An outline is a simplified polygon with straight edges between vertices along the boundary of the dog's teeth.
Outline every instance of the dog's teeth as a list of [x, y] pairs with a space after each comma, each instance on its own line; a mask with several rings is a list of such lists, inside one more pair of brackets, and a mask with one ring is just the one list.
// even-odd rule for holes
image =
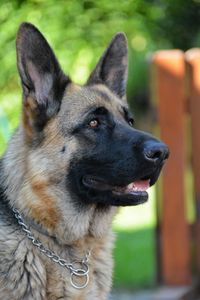
[[126, 188], [127, 189], [133, 189], [134, 187], [134, 183], [130, 183]]
[[141, 180], [133, 182], [128, 185], [127, 186], [125, 190], [126, 192], [130, 192], [145, 191], [149, 188], [149, 180]]

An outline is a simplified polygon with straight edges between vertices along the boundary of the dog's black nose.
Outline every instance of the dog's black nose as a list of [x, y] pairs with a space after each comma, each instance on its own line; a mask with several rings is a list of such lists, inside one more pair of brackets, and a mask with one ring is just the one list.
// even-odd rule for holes
[[143, 152], [146, 160], [153, 162], [156, 162], [161, 161], [159, 162], [166, 160], [169, 156], [169, 150], [167, 146], [163, 143], [158, 141], [150, 141], [145, 143], [144, 151]]

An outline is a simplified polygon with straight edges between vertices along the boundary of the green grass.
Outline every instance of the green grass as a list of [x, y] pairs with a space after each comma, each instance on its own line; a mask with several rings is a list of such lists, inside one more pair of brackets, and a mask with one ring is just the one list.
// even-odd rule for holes
[[156, 270], [154, 244], [155, 246], [154, 237], [154, 232], [153, 228], [149, 228], [145, 229], [141, 229], [136, 231], [122, 232], [117, 232], [117, 237], [116, 246], [114, 252], [115, 263], [114, 280], [114, 288], [126, 288], [130, 289], [133, 288], [148, 287], [152, 286], [155, 282]]

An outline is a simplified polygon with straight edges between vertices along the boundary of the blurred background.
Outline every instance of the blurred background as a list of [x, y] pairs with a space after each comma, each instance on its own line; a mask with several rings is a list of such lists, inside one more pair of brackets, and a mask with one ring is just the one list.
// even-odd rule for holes
[[[157, 118], [156, 107], [150, 96], [149, 65], [152, 53], [160, 49], [169, 49], [178, 48], [184, 50], [200, 45], [200, 0], [117, 0], [113, 1], [103, 0], [96, 1], [90, 0], [65, 0], [61, 1], [49, 0], [20, 0], [6, 1], [0, 0], [0, 154], [5, 150], [6, 144], [19, 120], [21, 105], [21, 92], [19, 79], [16, 66], [15, 39], [17, 30], [22, 21], [27, 21], [33, 23], [42, 31], [54, 50], [64, 71], [77, 83], [84, 83], [95, 64], [115, 33], [123, 30], [127, 36], [129, 44], [129, 77], [127, 91], [129, 104], [136, 117], [136, 126], [142, 129], [153, 132], [157, 131]], [[156, 190], [151, 189], [149, 202], [142, 206], [122, 209], [114, 222], [113, 227], [117, 234], [117, 240], [114, 253], [116, 263], [114, 275], [114, 288], [135, 289], [155, 286], [157, 279], [156, 240], [155, 239], [156, 217]]]

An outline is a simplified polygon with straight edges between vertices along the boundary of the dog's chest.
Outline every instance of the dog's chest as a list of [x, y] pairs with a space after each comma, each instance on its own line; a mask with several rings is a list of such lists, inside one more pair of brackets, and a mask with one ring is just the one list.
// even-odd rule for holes
[[103, 245], [101, 244], [93, 250], [88, 264], [89, 268], [89, 281], [87, 287], [81, 289], [77, 289], [72, 286], [71, 282], [72, 276], [75, 283], [78, 283], [78, 285], [82, 285], [85, 283], [86, 277], [80, 278], [82, 277], [77, 278], [75, 275], [74, 278], [67, 268], [62, 267], [55, 263], [47, 260], [45, 264], [46, 280], [46, 296], [48, 300], [66, 299], [75, 300], [95, 300], [100, 299], [102, 300], [107, 299], [107, 295], [109, 291], [111, 286], [112, 268], [113, 262], [112, 264], [111, 251], [109, 245]]
[[68, 246], [61, 246], [52, 239], [42, 236], [36, 236], [44, 245], [47, 248], [54, 252], [71, 264], [75, 260], [82, 260], [89, 249], [92, 252], [88, 262], [89, 268], [89, 281], [87, 286], [83, 289], [77, 289], [72, 286], [70, 280], [71, 272], [66, 268], [61, 266], [47, 257], [35, 246], [31, 242], [24, 234], [18, 226], [9, 227], [7, 223], [1, 222], [0, 234], [2, 243], [0, 257], [0, 270], [1, 274], [6, 274], [6, 276], [1, 276], [0, 281], [0, 295], [6, 300], [12, 299], [21, 300], [59, 300], [63, 299], [76, 300], [106, 300], [111, 287], [112, 269], [113, 264], [112, 259], [112, 248], [113, 240], [112, 233], [110, 229], [110, 216], [102, 222], [102, 215], [98, 214], [90, 224], [88, 232], [84, 237]]
[[[31, 300], [35, 299], [40, 300], [87, 300], [106, 300], [111, 287], [112, 267], [113, 264], [111, 254], [112, 249], [111, 236], [107, 236], [107, 238], [103, 240], [95, 241], [95, 246], [91, 251], [91, 256], [89, 260], [89, 282], [86, 288], [78, 290], [71, 285], [70, 278], [70, 271], [66, 268], [62, 267], [57, 263], [51, 260], [42, 253], [41, 254], [38, 248], [33, 246], [27, 238], [23, 236], [18, 236], [11, 234], [5, 234], [5, 241], [8, 241], [8, 235], [9, 237], [9, 246], [8, 248], [4, 242], [5, 248], [3, 256], [0, 255], [0, 271], [7, 273], [6, 277], [0, 277], [0, 295], [6, 300], [12, 299], [21, 300]], [[70, 262], [79, 257], [81, 259], [80, 253], [84, 253], [81, 244], [76, 246], [78, 246], [78, 250], [75, 256], [66, 256], [67, 250], [63, 248], [60, 252], [56, 249], [51, 249], [56, 252], [60, 255], [60, 256]], [[89, 241], [87, 246], [90, 246]], [[86, 244], [84, 243], [84, 249]]]
[[55, 266], [48, 266], [46, 272], [47, 270], [46, 295], [46, 299], [50, 300], [65, 299], [72, 299], [76, 300], [80, 299], [88, 299], [86, 298], [85, 297], [85, 293], [84, 289], [82, 290], [75, 289], [75, 288], [71, 286], [70, 279], [71, 275], [69, 271], [67, 269], [61, 270], [59, 267]]

